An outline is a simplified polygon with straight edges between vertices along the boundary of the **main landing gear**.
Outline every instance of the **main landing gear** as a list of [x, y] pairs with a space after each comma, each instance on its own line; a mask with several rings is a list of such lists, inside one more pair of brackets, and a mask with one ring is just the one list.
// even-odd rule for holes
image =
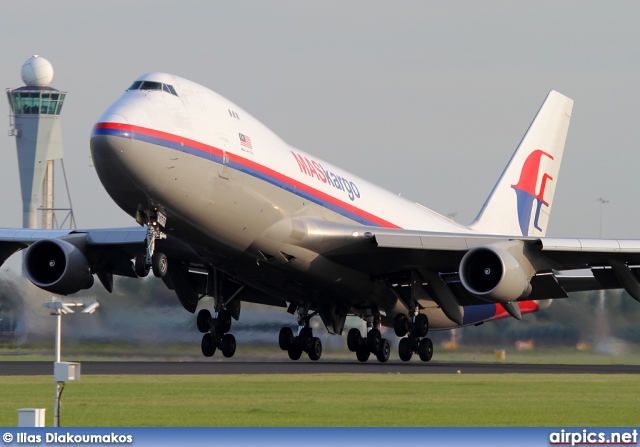
[[384, 363], [389, 360], [390, 352], [390, 344], [388, 340], [383, 338], [379, 329], [380, 325], [380, 317], [378, 313], [366, 318], [367, 324], [367, 332], [366, 337], [362, 337], [360, 330], [356, 328], [351, 328], [347, 335], [347, 346], [350, 351], [356, 353], [357, 359], [361, 362], [366, 362], [369, 358], [371, 354], [374, 354], [379, 362]]
[[409, 361], [414, 353], [417, 353], [422, 361], [427, 362], [431, 360], [433, 353], [433, 344], [430, 338], [426, 338], [429, 327], [428, 319], [426, 315], [422, 314], [417, 314], [411, 322], [406, 314], [399, 314], [395, 316], [394, 325], [394, 331], [398, 337], [402, 337], [399, 343], [399, 356], [402, 361]]
[[352, 328], [348, 333], [347, 338], [347, 345], [349, 350], [356, 353], [356, 357], [361, 362], [366, 362], [369, 358], [371, 353], [375, 355], [379, 362], [385, 363], [389, 360], [390, 352], [390, 344], [388, 340], [381, 337], [380, 329], [374, 328], [369, 329], [366, 337], [362, 337], [360, 330], [356, 328]]
[[216, 349], [220, 349], [224, 357], [230, 358], [235, 354], [236, 348], [236, 342], [235, 338], [232, 334], [228, 333], [231, 328], [231, 315], [229, 311], [222, 309], [217, 312], [214, 319], [208, 309], [201, 309], [197, 316], [197, 326], [199, 331], [204, 333], [201, 344], [202, 353], [206, 357], [211, 357], [215, 354]]
[[292, 329], [289, 327], [282, 327], [279, 334], [279, 347], [283, 350], [288, 352], [288, 355], [291, 360], [299, 360], [303, 352], [307, 353], [311, 360], [316, 361], [320, 359], [322, 354], [322, 345], [321, 341], [318, 337], [314, 337], [309, 322], [315, 313], [309, 315], [309, 306], [298, 307], [298, 322], [299, 326], [298, 335], [294, 336]]
[[[236, 351], [236, 338], [230, 333], [232, 322], [233, 308], [229, 307], [239, 293], [245, 288], [241, 284], [228, 299], [224, 300], [223, 295], [224, 288], [222, 283], [226, 280], [225, 275], [216, 269], [212, 269], [209, 273], [208, 279], [212, 279], [211, 290], [207, 285], [207, 291], [213, 295], [215, 312], [213, 317], [210, 311], [206, 309], [202, 309], [198, 312], [196, 321], [198, 330], [204, 334], [202, 339], [201, 346], [202, 353], [206, 357], [212, 357], [218, 348], [226, 358], [232, 357]], [[239, 313], [239, 307], [236, 311], [234, 318], [238, 319]]]

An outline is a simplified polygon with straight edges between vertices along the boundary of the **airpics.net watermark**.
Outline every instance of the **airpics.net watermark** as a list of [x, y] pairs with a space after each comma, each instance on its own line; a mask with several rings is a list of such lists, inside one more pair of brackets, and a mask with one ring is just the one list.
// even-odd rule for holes
[[10, 444], [15, 443], [16, 445], [43, 444], [62, 444], [69, 445], [78, 444], [82, 445], [99, 444], [129, 444], [133, 443], [133, 435], [112, 433], [106, 434], [78, 434], [55, 432], [40, 434], [35, 434], [24, 432], [19, 432], [15, 433], [5, 432], [2, 437], [4, 444]]
[[581, 431], [568, 431], [563, 429], [558, 432], [554, 432], [549, 435], [549, 445], [569, 445], [573, 446], [580, 445], [638, 445], [638, 433], [636, 429], [628, 431], [610, 432], [595, 431], [584, 429]]

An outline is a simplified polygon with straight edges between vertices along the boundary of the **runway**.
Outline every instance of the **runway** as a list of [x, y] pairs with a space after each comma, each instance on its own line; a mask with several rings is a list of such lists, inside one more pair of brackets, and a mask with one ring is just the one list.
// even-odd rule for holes
[[[81, 374], [86, 375], [105, 375], [120, 374], [143, 375], [234, 374], [455, 374], [459, 372], [463, 374], [640, 374], [640, 365], [583, 365], [494, 363], [434, 362], [427, 364], [415, 362], [362, 363], [356, 362], [240, 362], [227, 361], [199, 362], [97, 362], [87, 361], [81, 363]], [[0, 363], [0, 375], [53, 375], [53, 362], [10, 361]]]

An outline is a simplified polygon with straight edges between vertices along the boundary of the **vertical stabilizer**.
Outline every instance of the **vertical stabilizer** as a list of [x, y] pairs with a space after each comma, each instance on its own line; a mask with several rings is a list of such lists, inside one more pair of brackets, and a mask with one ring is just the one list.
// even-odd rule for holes
[[532, 236], [544, 236], [546, 232], [552, 205], [573, 105], [573, 100], [555, 91], [551, 91], [544, 102], [476, 219], [471, 226], [474, 230], [488, 234]]

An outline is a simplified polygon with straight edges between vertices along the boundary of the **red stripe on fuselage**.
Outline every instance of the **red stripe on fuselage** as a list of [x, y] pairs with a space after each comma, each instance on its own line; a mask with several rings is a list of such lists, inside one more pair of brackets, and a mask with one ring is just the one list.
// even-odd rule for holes
[[[356, 207], [348, 204], [328, 194], [322, 192], [303, 183], [284, 175], [279, 172], [235, 154], [226, 152], [230, 162], [234, 162], [244, 166], [252, 170], [257, 171], [278, 181], [305, 192], [314, 196], [321, 200], [329, 203], [370, 221], [382, 227], [391, 228], [401, 228], [401, 227]], [[151, 137], [169, 141], [179, 144], [183, 144], [198, 150], [221, 157], [224, 155], [221, 149], [193, 140], [168, 133], [144, 127], [121, 123], [103, 122], [95, 125], [96, 128], [100, 128], [129, 131], [133, 133], [140, 133]]]

